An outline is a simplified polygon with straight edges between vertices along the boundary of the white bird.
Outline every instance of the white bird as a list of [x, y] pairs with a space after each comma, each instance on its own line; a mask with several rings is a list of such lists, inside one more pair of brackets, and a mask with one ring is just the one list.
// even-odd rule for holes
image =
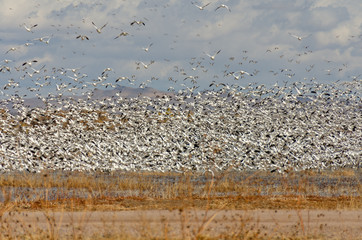
[[7, 63], [5, 64], [12, 62], [12, 60], [6, 59], [3, 60], [3, 62]]
[[117, 82], [125, 80], [129, 80], [129, 78], [124, 76], [120, 76], [122, 77], [119, 77], [114, 81]]
[[142, 49], [147, 52], [149, 51], [149, 48], [154, 44], [153, 43], [149, 44], [147, 47], [143, 47]]
[[140, 25], [146, 26], [144, 25], [146, 24], [142, 21], [136, 21], [136, 20], [130, 23], [131, 26], [135, 24]]
[[98, 33], [100, 34], [102, 29], [107, 26], [108, 23], [105, 24], [100, 28], [97, 27], [93, 21], [92, 24], [95, 28]]
[[227, 76], [231, 75], [233, 76], [235, 80], [239, 80], [241, 77], [242, 79], [244, 74], [251, 76], [253, 76], [253, 74], [251, 74], [245, 71], [241, 70], [237, 72], [231, 72], [227, 74]]
[[107, 72], [109, 71], [113, 71], [113, 69], [109, 67], [108, 67], [104, 69], [101, 75], [103, 75]]
[[37, 26], [39, 25], [37, 24], [33, 25], [29, 27], [26, 27], [28, 26], [24, 23], [23, 25], [25, 29], [29, 32], [32, 32], [32, 29], [36, 27]]
[[42, 70], [46, 67], [45, 66], [44, 64], [39, 70], [35, 69], [31, 67], [31, 68], [33, 71], [32, 75], [35, 74], [39, 74], [41, 70]]
[[16, 48], [15, 47], [11, 47], [8, 51], [5, 52], [5, 54], [9, 53], [11, 51], [16, 51]]
[[186, 77], [185, 76], [184, 80], [191, 79], [191, 80], [195, 80], [199, 77], [198, 76], [194, 76], [190, 75]]
[[127, 32], [123, 32], [125, 31], [122, 32], [115, 37], [114, 39], [116, 39], [122, 36], [126, 36], [130, 34]]
[[303, 36], [303, 37], [295, 35], [291, 33], [288, 33], [288, 34], [297, 39], [300, 41], [303, 39], [308, 37], [312, 35], [310, 34], [306, 36]]
[[51, 36], [46, 36], [42, 37], [33, 39], [33, 41], [38, 41], [43, 42], [48, 44], [51, 38]]
[[75, 38], [78, 39], [80, 38], [82, 40], [89, 40], [88, 36], [84, 35], [79, 35]]
[[21, 65], [23, 66], [27, 65], [31, 66], [33, 62], [34, 63], [39, 62], [36, 60], [32, 60], [30, 61], [25, 62]]
[[215, 10], [215, 11], [221, 8], [224, 8], [230, 11], [228, 12], [231, 12], [231, 10], [227, 5], [223, 4], [219, 5]]
[[[136, 63], [138, 65], [142, 64], [145, 69], [148, 69], [149, 66], [154, 63], [153, 59], [149, 64], [146, 64], [141, 61]], [[136, 68], [139, 69], [139, 67]]]
[[247, 74], [245, 75], [253, 76], [253, 75], [245, 71], [241, 70], [238, 72], [242, 75]]
[[205, 53], [211, 60], [215, 60], [216, 55], [220, 53], [221, 50], [219, 50], [213, 55], [212, 55]]
[[199, 10], [204, 10], [206, 6], [207, 7], [211, 2], [210, 2], [206, 4], [202, 6], [201, 6], [194, 4]]

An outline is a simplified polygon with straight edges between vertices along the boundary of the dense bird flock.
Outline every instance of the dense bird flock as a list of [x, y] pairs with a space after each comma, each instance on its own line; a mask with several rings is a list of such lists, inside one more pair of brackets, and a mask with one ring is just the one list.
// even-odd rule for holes
[[[7, 46], [0, 64], [1, 81], [0, 124], [0, 171], [23, 171], [38, 172], [45, 169], [75, 171], [113, 171], [117, 170], [136, 171], [212, 171], [256, 169], [283, 172], [293, 170], [337, 168], [349, 167], [362, 168], [362, 152], [361, 81], [360, 76], [349, 76], [348, 80], [325, 84], [319, 83], [314, 75], [318, 68], [314, 63], [305, 65], [305, 77], [293, 71], [292, 64], [300, 64], [313, 54], [313, 47], [303, 43], [313, 35], [298, 35], [285, 31], [285, 37], [298, 44], [290, 55], [282, 45], [268, 46], [262, 56], [269, 59], [275, 55], [278, 61], [285, 61], [280, 69], [257, 69], [258, 60], [248, 55], [248, 50], [242, 50], [242, 56], [223, 56], [227, 44], [217, 48], [199, 39], [200, 52], [182, 62], [168, 59], [167, 52], [174, 51], [178, 43], [176, 38], [168, 48], [161, 49], [162, 44], [141, 33], [146, 30], [159, 37], [152, 20], [157, 11], [168, 11], [169, 5], [165, 4], [164, 9], [158, 8], [150, 15], [151, 19], [134, 17], [120, 27], [118, 21], [84, 19], [68, 26], [52, 25], [53, 31], [45, 34], [36, 32], [46, 28], [32, 21], [31, 17], [19, 27], [31, 40]], [[84, 59], [98, 50], [100, 55], [107, 44], [119, 44], [113, 51], [140, 40], [148, 40], [140, 50], [145, 56], [138, 54], [138, 58], [127, 65], [134, 70], [134, 74], [121, 74], [103, 59], [95, 61], [103, 70], [97, 75], [85, 71], [88, 67], [80, 60], [77, 66], [51, 66], [42, 51], [49, 51], [53, 45], [55, 52], [68, 51], [67, 47], [77, 42], [77, 49], [71, 49], [74, 56], [84, 55]], [[167, 92], [135, 97], [125, 97], [124, 93], [117, 92], [113, 95], [95, 98], [93, 89], [98, 88], [118, 89], [118, 85], [134, 85], [141, 89], [148, 89], [149, 84], [159, 81], [161, 85], [168, 80], [171, 85]], [[201, 15], [206, 12], [225, 16], [235, 12], [230, 5], [212, 3], [200, 4], [192, 2], [192, 10], [199, 12], [200, 18], [211, 15]], [[340, 74], [349, 66], [324, 60], [330, 69], [322, 69], [323, 75]], [[268, 85], [249, 83], [258, 80], [260, 70], [277, 80], [283, 84]], [[172, 75], [156, 75], [153, 67], [171, 69]], [[35, 96], [42, 102], [41, 106], [29, 106], [29, 97]], [[57, 14], [65, 17], [70, 8], [65, 8]], [[84, 3], [72, 6], [75, 10], [89, 5]], [[218, 20], [217, 30], [228, 25]], [[164, 57], [156, 51], [157, 47], [167, 53]], [[92, 7], [93, 11], [103, 6], [100, 2]], [[189, 26], [182, 20], [180, 28]], [[68, 56], [58, 56], [66, 61]], [[117, 18], [118, 14], [111, 14], [112, 18]], [[139, 75], [147, 75], [147, 80]], [[28, 52], [36, 55], [29, 56]], [[198, 32], [196, 38], [201, 36]]]
[[347, 86], [295, 83], [290, 85], [280, 86], [276, 85], [269, 89], [261, 85], [249, 85], [244, 88], [225, 85], [214, 91], [197, 92], [192, 89], [182, 90], [173, 95], [169, 94], [153, 97], [124, 98], [115, 96], [101, 100], [61, 98], [58, 104], [53, 100], [45, 99], [46, 107], [30, 109], [25, 107], [21, 102], [17, 104], [18, 114], [2, 113], [0, 129], [0, 161], [1, 171], [40, 171], [44, 169], [53, 169], [91, 171], [95, 170], [104, 171], [125, 170], [132, 171], [211, 171], [257, 169], [282, 172], [292, 170], [338, 168], [345, 167], [362, 168], [361, 153], [361, 103], [359, 95], [351, 94], [351, 89], [360, 89], [360, 81]]

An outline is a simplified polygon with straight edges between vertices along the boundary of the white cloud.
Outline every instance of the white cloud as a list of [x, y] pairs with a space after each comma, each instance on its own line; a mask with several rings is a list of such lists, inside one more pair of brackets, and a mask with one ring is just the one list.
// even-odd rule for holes
[[[113, 67], [116, 75], [136, 75], [141, 79], [154, 76], [165, 79], [169, 77], [181, 79], [185, 76], [172, 70], [175, 64], [184, 69], [187, 74], [199, 74], [199, 84], [207, 85], [208, 80], [231, 81], [223, 76], [225, 72], [240, 69], [251, 71], [258, 70], [259, 74], [249, 81], [257, 81], [272, 84], [280, 79], [280, 74], [274, 76], [269, 71], [277, 71], [281, 68], [291, 68], [296, 74], [296, 78], [303, 80], [306, 68], [313, 63], [324, 66], [326, 57], [336, 61], [336, 67], [348, 61], [350, 67], [338, 73], [338, 77], [347, 77], [357, 70], [362, 57], [359, 44], [362, 27], [361, 7], [357, 0], [342, 1], [332, 0], [300, 0], [296, 1], [282, 0], [270, 0], [224, 1], [212, 2], [202, 12], [189, 1], [158, 1], [154, 0], [142, 1], [111, 0], [106, 3], [94, 0], [84, 1], [54, 1], [48, 0], [18, 1], [4, 0], [0, 9], [1, 23], [0, 49], [4, 58], [12, 58], [16, 67], [25, 59], [37, 59], [51, 67], [69, 67], [73, 64], [78, 67], [84, 66], [83, 70], [87, 75], [95, 77], [106, 67]], [[136, 70], [135, 61], [145, 61], [156, 61], [147, 71]], [[313, 70], [305, 76], [311, 77], [312, 73], [322, 80], [325, 74], [324, 67], [320, 67], [320, 72]], [[220, 49], [220, 53], [212, 63], [203, 52], [211, 53]], [[53, 36], [49, 44], [31, 40], [43, 36]], [[190, 62], [193, 57], [203, 69], [191, 70]], [[225, 9], [215, 10], [219, 3], [224, 3], [231, 7], [231, 13]], [[130, 26], [132, 20], [143, 20], [146, 26]], [[92, 21], [99, 27], [107, 23], [101, 34], [96, 33]], [[32, 33], [25, 30], [23, 23], [30, 25], [37, 24]], [[291, 37], [288, 33], [304, 36], [312, 35], [300, 41]], [[130, 35], [114, 40], [121, 31], [128, 31]], [[154, 43], [150, 51], [146, 54], [141, 47]], [[18, 51], [3, 54], [13, 46], [21, 46]], [[90, 41], [75, 38], [80, 34], [89, 36]], [[26, 48], [22, 44], [30, 41], [35, 44]], [[154, 83], [154, 87], [165, 87], [159, 82]], [[210, 1], [202, 0], [197, 3], [203, 5]], [[303, 54], [311, 49], [311, 53]], [[259, 63], [249, 62], [251, 59]], [[269, 48], [272, 52], [265, 53]], [[228, 59], [234, 57], [233, 61]]]

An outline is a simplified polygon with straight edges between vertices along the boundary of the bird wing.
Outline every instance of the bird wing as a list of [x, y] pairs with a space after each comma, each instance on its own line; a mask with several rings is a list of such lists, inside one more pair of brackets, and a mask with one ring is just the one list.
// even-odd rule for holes
[[108, 23], [107, 23], [103, 25], [100, 29], [102, 29], [107, 26]]
[[207, 7], [211, 2], [208, 3], [201, 7], [203, 8]]
[[97, 30], [98, 28], [93, 21], [92, 24]]

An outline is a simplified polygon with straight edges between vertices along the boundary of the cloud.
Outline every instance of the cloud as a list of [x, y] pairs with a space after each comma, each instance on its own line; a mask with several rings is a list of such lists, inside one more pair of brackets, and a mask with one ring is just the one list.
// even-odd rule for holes
[[298, 23], [293, 23], [298, 27], [306, 32], [308, 31], [312, 32], [321, 31], [327, 31], [332, 29], [338, 25], [343, 24], [350, 19], [349, 13], [346, 8], [342, 7], [316, 7], [318, 8], [313, 8], [309, 11], [305, 12], [299, 16], [298, 20], [297, 18]]
[[[114, 69], [113, 76], [136, 75], [137, 80], [155, 76], [161, 79], [150, 84], [156, 88], [168, 88], [164, 83], [175, 84], [166, 80], [170, 77], [181, 80], [174, 85], [180, 85], [186, 75], [197, 75], [200, 88], [207, 87], [212, 80], [235, 83], [226, 73], [242, 69], [251, 72], [259, 72], [252, 78], [246, 78], [237, 83], [243, 84], [249, 81], [272, 84], [287, 77], [279, 72], [281, 68], [290, 68], [295, 74], [293, 78], [287, 78], [291, 81], [299, 81], [312, 76], [327, 82], [324, 71], [326, 59], [333, 59], [337, 68], [347, 62], [351, 66], [338, 73], [338, 77], [347, 79], [351, 75], [357, 75], [358, 63], [362, 60], [360, 40], [362, 27], [361, 7], [356, 0], [343, 1], [303, 0], [296, 1], [282, 0], [270, 0], [222, 1], [231, 8], [231, 12], [215, 9], [221, 2], [212, 2], [202, 12], [190, 2], [178, 1], [139, 0], [135, 1], [109, 0], [106, 4], [96, 0], [84, 1], [52, 1], [48, 0], [28, 1], [16, 1], [4, 0], [0, 13], [2, 19], [0, 23], [1, 31], [0, 49], [3, 58], [9, 58], [13, 60], [11, 67], [17, 67], [26, 59], [40, 59], [38, 65], [46, 64], [46, 68], [57, 68], [82, 67], [83, 73], [87, 74], [89, 79], [96, 79], [103, 69], [110, 67]], [[156, 62], [148, 70], [137, 70], [134, 62], [141, 61], [148, 62], [152, 60]], [[213, 62], [204, 54], [215, 52], [222, 49]], [[23, 22], [28, 25], [39, 24], [30, 33], [24, 29]], [[51, 36], [49, 44], [33, 40], [45, 36]], [[146, 26], [129, 25], [134, 20], [143, 20]], [[91, 23], [93, 22], [99, 27], [107, 23], [100, 35]], [[152, 42], [153, 46], [147, 54], [142, 48]], [[307, 73], [305, 69], [313, 64], [320, 66]], [[114, 39], [121, 31], [127, 31], [129, 35]], [[287, 33], [308, 37], [300, 41]], [[86, 35], [90, 40], [75, 39], [79, 35]], [[18, 47], [17, 51], [3, 54], [12, 47]], [[24, 48], [24, 42], [32, 42], [31, 46]], [[197, 3], [202, 5], [210, 2], [205, 0]], [[183, 71], [174, 71], [174, 65]], [[55, 83], [49, 86], [55, 88]]]

